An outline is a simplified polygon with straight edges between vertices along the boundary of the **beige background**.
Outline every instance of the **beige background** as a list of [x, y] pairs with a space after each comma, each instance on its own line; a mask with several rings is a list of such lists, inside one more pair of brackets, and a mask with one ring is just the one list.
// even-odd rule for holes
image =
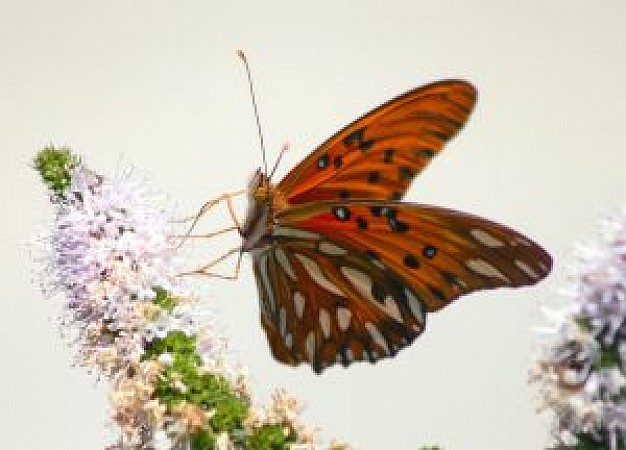
[[[71, 145], [94, 167], [107, 174], [131, 165], [188, 211], [223, 191], [241, 188], [260, 160], [245, 78], [234, 51], [244, 47], [252, 62], [270, 161], [286, 139], [294, 148], [285, 158], [281, 174], [341, 126], [385, 100], [425, 82], [448, 77], [467, 78], [481, 91], [477, 109], [465, 130], [414, 185], [407, 198], [474, 212], [514, 226], [543, 243], [556, 258], [555, 273], [537, 288], [474, 294], [431, 318], [426, 334], [395, 360], [314, 375], [307, 368], [293, 369], [276, 364], [270, 357], [258, 320], [256, 292], [248, 260], [239, 283], [204, 282], [202, 289], [231, 341], [235, 356], [248, 364], [259, 396], [283, 385], [309, 404], [304, 419], [321, 427], [324, 437], [338, 436], [365, 449], [411, 449], [436, 441], [447, 449], [539, 449], [548, 436], [547, 422], [534, 414], [533, 392], [525, 384], [534, 349], [531, 328], [541, 323], [538, 305], [563, 285], [572, 246], [595, 233], [597, 218], [624, 202], [624, 106], [626, 102], [626, 4], [623, 0], [587, 1], [357, 1], [263, 2], [169, 1], [0, 1], [0, 148], [3, 156], [2, 303], [0, 338], [2, 406], [0, 414], [0, 447], [10, 449], [99, 449], [106, 443], [106, 387], [95, 389], [83, 370], [68, 367], [69, 354], [48, 317], [54, 311], [31, 281], [30, 235], [50, 224], [52, 213], [37, 178], [27, 165], [34, 152], [48, 142]], [[216, 253], [233, 243], [227, 239], [213, 242], [209, 250]]]

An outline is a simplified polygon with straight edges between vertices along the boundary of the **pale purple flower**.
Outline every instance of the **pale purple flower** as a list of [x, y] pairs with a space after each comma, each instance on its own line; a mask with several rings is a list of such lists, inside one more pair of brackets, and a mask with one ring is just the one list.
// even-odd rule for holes
[[626, 390], [625, 370], [626, 366], [626, 210], [605, 224], [602, 243], [580, 249], [580, 260], [573, 284], [566, 290], [571, 303], [566, 307], [551, 311], [548, 316], [552, 325], [543, 334], [547, 337], [543, 351], [532, 374], [532, 380], [537, 384], [542, 408], [553, 410], [556, 417], [555, 430], [562, 443], [567, 443], [578, 434], [585, 433], [601, 441], [610, 449], [616, 448], [617, 436], [626, 433], [626, 402], [623, 397]]
[[[48, 270], [53, 288], [64, 300], [69, 319], [82, 333], [84, 349], [79, 350], [80, 363], [101, 365], [97, 355], [105, 348], [109, 354], [114, 346], [120, 359], [115, 366], [99, 367], [110, 375], [126, 365], [125, 361], [136, 361], [143, 351], [142, 336], [137, 332], [145, 328], [145, 318], [139, 315], [136, 306], [140, 302], [151, 302], [156, 296], [154, 288], [185, 290], [176, 274], [178, 270], [174, 256], [175, 244], [169, 224], [169, 215], [158, 205], [158, 201], [143, 185], [137, 177], [125, 174], [110, 179], [99, 176], [80, 165], [74, 169], [71, 186], [59, 208], [54, 229], [50, 237], [51, 256]], [[155, 335], [164, 338], [163, 330], [169, 330], [169, 324], [158, 323]], [[96, 331], [100, 329], [107, 332], [98, 338]]]

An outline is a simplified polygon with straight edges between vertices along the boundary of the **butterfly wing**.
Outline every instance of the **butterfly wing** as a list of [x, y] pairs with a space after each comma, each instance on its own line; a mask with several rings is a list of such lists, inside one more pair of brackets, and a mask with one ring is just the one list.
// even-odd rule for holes
[[295, 229], [281, 228], [267, 247], [253, 250], [253, 265], [259, 292], [261, 321], [275, 359], [289, 365], [309, 363], [317, 373], [332, 364], [340, 363], [346, 366], [355, 361], [367, 360], [371, 362], [396, 354], [398, 350], [410, 344], [424, 330], [425, 318], [424, 307], [416, 295], [391, 272], [370, 263], [364, 255], [349, 252], [335, 245], [319, 234]]
[[474, 215], [434, 206], [405, 203], [366, 201], [348, 202], [321, 202], [293, 207], [278, 213], [276, 219], [279, 227], [296, 228], [321, 235], [336, 245], [353, 253], [362, 255], [400, 279], [403, 284], [409, 287], [423, 303], [428, 311], [438, 310], [460, 296], [478, 290], [505, 286], [514, 287], [534, 284], [546, 276], [551, 268], [551, 258], [540, 246], [521, 234], [507, 227]]
[[413, 90], [382, 105], [354, 122], [330, 138], [299, 164], [277, 185], [276, 190], [286, 204], [291, 205], [324, 200], [337, 200], [341, 198], [398, 200], [404, 195], [412, 180], [459, 130], [465, 123], [475, 103], [476, 90], [465, 81], [449, 80], [433, 83]]
[[506, 227], [476, 216], [438, 207], [411, 204], [360, 201], [346, 203], [322, 202], [294, 207], [278, 213], [270, 242], [252, 251], [254, 270], [259, 291], [261, 320], [274, 357], [281, 362], [292, 365], [309, 362], [317, 373], [335, 363], [349, 364], [354, 361], [368, 360], [372, 362], [395, 355], [397, 351], [409, 345], [424, 329], [426, 312], [438, 310], [460, 296], [481, 289], [534, 284], [547, 275], [551, 267], [551, 258], [543, 249], [523, 235]]

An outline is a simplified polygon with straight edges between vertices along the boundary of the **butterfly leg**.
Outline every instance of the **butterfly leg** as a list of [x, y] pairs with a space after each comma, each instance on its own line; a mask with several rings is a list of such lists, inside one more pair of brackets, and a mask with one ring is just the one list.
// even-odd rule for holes
[[235, 225], [232, 226], [224, 228], [210, 233], [200, 234], [192, 234], [178, 235], [174, 235], [174, 237], [179, 238], [211, 238], [218, 235], [226, 233], [231, 231], [238, 230], [238, 227]]
[[[181, 238], [180, 247], [188, 237], [205, 237], [207, 238], [224, 233], [224, 232], [236, 230], [241, 231], [241, 225], [236, 215], [232, 199], [237, 196], [244, 194], [246, 190], [241, 190], [223, 194], [216, 198], [206, 202], [196, 214], [187, 217], [176, 221], [173, 223], [185, 223], [192, 222], [185, 234], [175, 236]], [[208, 211], [223, 201], [226, 202], [229, 214], [234, 224], [235, 225], [216, 232], [200, 235], [193, 235], [191, 234], [201, 217], [205, 215]]]
[[[241, 247], [235, 247], [214, 260], [198, 268], [191, 271], [181, 273], [180, 276], [194, 275], [198, 275], [229, 280], [237, 280], [239, 276], [242, 256], [243, 254]], [[209, 270], [235, 253], [239, 254], [233, 275], [225, 275], [212, 272]]]

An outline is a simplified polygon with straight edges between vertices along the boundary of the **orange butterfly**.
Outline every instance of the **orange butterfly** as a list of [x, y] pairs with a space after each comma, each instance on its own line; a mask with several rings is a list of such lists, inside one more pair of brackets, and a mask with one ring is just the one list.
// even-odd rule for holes
[[462, 295], [481, 289], [534, 284], [546, 276], [551, 269], [551, 258], [539, 245], [512, 229], [470, 214], [434, 206], [400, 202], [411, 182], [465, 123], [475, 103], [476, 91], [468, 82], [449, 80], [433, 83], [413, 90], [377, 108], [334, 135], [307, 157], [276, 185], [272, 185], [266, 171], [257, 170], [247, 189], [249, 204], [244, 226], [237, 226], [243, 239], [242, 251], [251, 252], [258, 289], [261, 318], [273, 355], [278, 361], [291, 365], [307, 363], [318, 373], [337, 362], [346, 366], [355, 361], [367, 360], [371, 362], [393, 356], [423, 332], [427, 313], [438, 310]]

